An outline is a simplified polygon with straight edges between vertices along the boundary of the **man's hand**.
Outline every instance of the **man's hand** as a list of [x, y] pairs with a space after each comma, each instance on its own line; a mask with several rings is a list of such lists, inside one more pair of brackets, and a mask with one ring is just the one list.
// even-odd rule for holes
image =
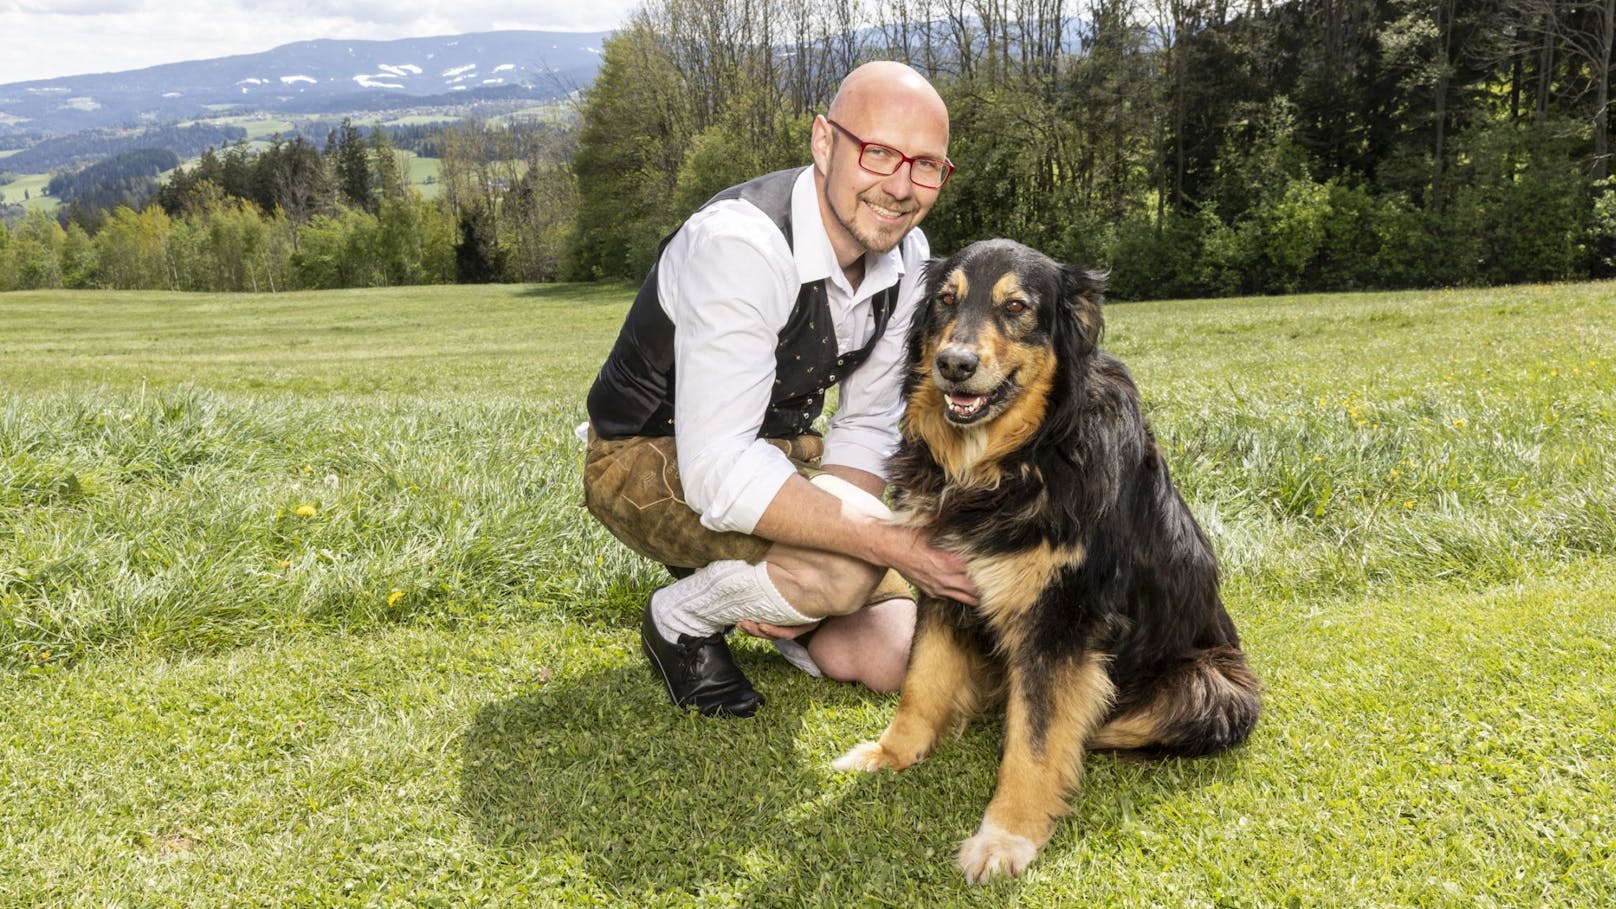
[[978, 605], [978, 592], [966, 569], [965, 561], [957, 554], [935, 547], [924, 534], [911, 528], [895, 528], [908, 537], [908, 542], [894, 547], [887, 557], [887, 564], [928, 595], [956, 600], [969, 605]]

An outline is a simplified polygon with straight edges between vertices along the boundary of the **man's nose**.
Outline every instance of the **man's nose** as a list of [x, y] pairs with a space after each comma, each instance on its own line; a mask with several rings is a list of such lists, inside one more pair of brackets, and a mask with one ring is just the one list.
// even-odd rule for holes
[[906, 198], [913, 194], [914, 186], [911, 177], [913, 162], [907, 161], [901, 163], [895, 172], [887, 177], [883, 184], [883, 188], [890, 196], [900, 199]]

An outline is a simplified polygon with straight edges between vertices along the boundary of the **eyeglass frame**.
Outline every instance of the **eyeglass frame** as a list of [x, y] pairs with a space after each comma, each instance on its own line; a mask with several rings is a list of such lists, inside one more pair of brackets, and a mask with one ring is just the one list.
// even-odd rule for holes
[[[828, 116], [822, 115], [825, 122], [844, 134], [859, 146], [857, 162], [860, 168], [870, 174], [885, 177], [891, 176], [906, 164], [910, 165], [909, 179], [917, 186], [929, 189], [941, 189], [946, 183], [956, 169], [956, 165], [945, 157], [939, 158], [930, 155], [910, 156], [888, 144], [864, 140]], [[890, 171], [883, 173], [864, 164], [864, 153], [872, 147], [883, 149], [890, 152], [900, 160]], [[942, 177], [936, 185], [929, 185], [916, 180], [914, 164], [920, 161], [936, 162], [943, 167]]]

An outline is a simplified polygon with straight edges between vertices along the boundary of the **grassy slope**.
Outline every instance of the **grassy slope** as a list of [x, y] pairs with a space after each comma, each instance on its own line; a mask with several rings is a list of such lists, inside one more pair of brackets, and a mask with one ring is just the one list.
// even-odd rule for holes
[[0, 185], [0, 200], [13, 204], [20, 204], [29, 209], [41, 209], [52, 213], [58, 206], [55, 198], [46, 194], [50, 178], [49, 174], [18, 175], [12, 182]]
[[997, 728], [982, 721], [914, 772], [873, 778], [836, 776], [826, 764], [850, 743], [879, 733], [893, 701], [798, 676], [752, 641], [740, 653], [770, 704], [753, 723], [711, 724], [668, 711], [635, 654], [634, 615], [659, 574], [612, 543], [575, 506], [578, 450], [566, 437], [628, 297], [616, 288], [447, 288], [268, 296], [13, 294], [0, 297], [0, 604], [0, 904], [1069, 905], [1608, 905], [1616, 895], [1612, 814], [1616, 716], [1615, 333], [1609, 284], [1114, 307], [1107, 345], [1132, 365], [1178, 480], [1224, 556], [1229, 602], [1267, 686], [1267, 713], [1250, 746], [1218, 759], [1144, 764], [1092, 757], [1085, 790], [1028, 880], [971, 891], [948, 864], [992, 790]]

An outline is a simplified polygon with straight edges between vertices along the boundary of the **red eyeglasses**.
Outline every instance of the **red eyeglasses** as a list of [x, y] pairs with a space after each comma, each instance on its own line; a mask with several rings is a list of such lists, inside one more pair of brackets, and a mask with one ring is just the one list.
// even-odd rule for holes
[[926, 156], [907, 156], [897, 149], [883, 144], [865, 141], [827, 116], [825, 120], [830, 125], [844, 134], [860, 147], [858, 163], [863, 170], [878, 176], [891, 176], [905, 163], [910, 164], [910, 179], [917, 186], [940, 190], [956, 167], [949, 160]]

